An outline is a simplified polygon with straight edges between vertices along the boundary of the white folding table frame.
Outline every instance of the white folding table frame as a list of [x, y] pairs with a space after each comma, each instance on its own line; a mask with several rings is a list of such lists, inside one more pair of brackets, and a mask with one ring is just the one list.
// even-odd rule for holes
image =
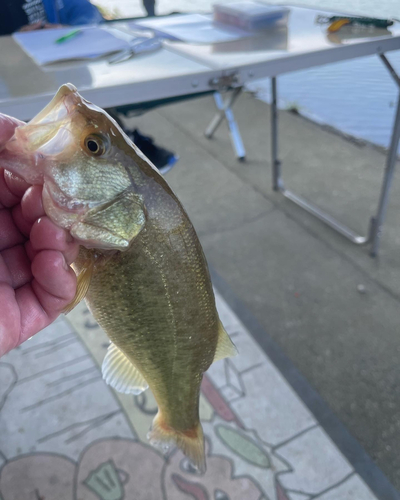
[[218, 111], [208, 126], [205, 131], [205, 136], [210, 139], [212, 138], [215, 132], [224, 119], [226, 118], [233, 148], [239, 161], [245, 161], [246, 153], [237, 123], [235, 119], [232, 107], [234, 103], [242, 92], [242, 87], [236, 87], [230, 94], [224, 102], [221, 92], [217, 91], [214, 94], [214, 100]]
[[[277, 81], [276, 77], [271, 77], [271, 93], [272, 97], [271, 108], [271, 139], [272, 173], [273, 189], [280, 192], [288, 199], [335, 230], [356, 245], [362, 245], [371, 244], [370, 255], [373, 257], [377, 256], [382, 232], [383, 225], [389, 201], [389, 194], [395, 169], [400, 136], [400, 93], [398, 98], [397, 109], [393, 126], [390, 144], [388, 152], [381, 191], [376, 215], [371, 218], [368, 233], [364, 236], [360, 235], [339, 221], [317, 206], [291, 191], [286, 188], [283, 181], [282, 176], [281, 162], [278, 155], [278, 120], [277, 97]], [[382, 53], [379, 55], [382, 60], [400, 89], [400, 79], [385, 55]]]

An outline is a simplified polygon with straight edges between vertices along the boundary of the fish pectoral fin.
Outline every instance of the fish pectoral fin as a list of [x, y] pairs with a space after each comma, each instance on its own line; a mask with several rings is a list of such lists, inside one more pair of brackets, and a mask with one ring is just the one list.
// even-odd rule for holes
[[142, 196], [135, 193], [130, 189], [126, 189], [110, 202], [90, 210], [87, 213], [81, 220], [73, 225], [70, 231], [71, 235], [80, 241], [84, 246], [86, 241], [93, 248], [125, 250], [129, 247], [133, 239], [137, 236], [144, 226], [146, 221], [145, 210]]
[[104, 381], [120, 393], [131, 394], [138, 395], [148, 388], [148, 384], [141, 373], [132, 362], [115, 344], [111, 343], [108, 349], [102, 365], [102, 373]]
[[218, 337], [218, 341], [215, 354], [213, 361], [214, 362], [227, 357], [235, 357], [238, 353], [237, 349], [235, 345], [230, 338], [228, 334], [219, 320]]
[[67, 314], [71, 311], [83, 300], [87, 293], [91, 280], [94, 267], [94, 260], [88, 266], [81, 271], [77, 277], [77, 288], [76, 293], [74, 298], [62, 311], [62, 313]]

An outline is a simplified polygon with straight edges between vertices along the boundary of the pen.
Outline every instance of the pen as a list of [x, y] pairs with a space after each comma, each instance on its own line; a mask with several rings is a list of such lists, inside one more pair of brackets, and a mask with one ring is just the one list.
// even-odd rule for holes
[[81, 31], [80, 29], [76, 29], [59, 38], [55, 40], [55, 43], [62, 43], [73, 38], [80, 33], [81, 33]]

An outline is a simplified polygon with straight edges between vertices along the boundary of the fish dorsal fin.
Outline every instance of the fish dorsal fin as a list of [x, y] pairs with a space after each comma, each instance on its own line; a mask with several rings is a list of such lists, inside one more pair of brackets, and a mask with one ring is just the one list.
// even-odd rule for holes
[[81, 271], [77, 277], [77, 288], [76, 293], [74, 299], [61, 311], [65, 314], [67, 314], [75, 308], [81, 301], [86, 296], [91, 280], [93, 272], [94, 266], [94, 261], [91, 261], [89, 265]]
[[237, 355], [238, 353], [237, 349], [235, 345], [230, 338], [228, 334], [219, 320], [218, 337], [218, 341], [215, 354], [213, 361], [214, 362], [227, 357], [232, 357]]
[[148, 384], [141, 373], [126, 355], [112, 343], [111, 343], [108, 349], [102, 365], [102, 373], [104, 381], [120, 393], [131, 394], [138, 395], [148, 388]]

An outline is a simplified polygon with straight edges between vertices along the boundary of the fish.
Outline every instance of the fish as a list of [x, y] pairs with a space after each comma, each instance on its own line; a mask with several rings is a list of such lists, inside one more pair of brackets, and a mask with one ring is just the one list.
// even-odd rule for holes
[[24, 178], [28, 183], [43, 185], [42, 197], [45, 213], [56, 225], [67, 230], [80, 245], [78, 257], [72, 266], [77, 276], [77, 291], [74, 299], [64, 312], [68, 314], [84, 297], [90, 311], [111, 340], [102, 365], [103, 379], [117, 391], [137, 395], [150, 387], [157, 402], [158, 410], [148, 436], [151, 444], [163, 447], [174, 445], [180, 448], [198, 470], [206, 471], [203, 431], [199, 416], [200, 387], [204, 373], [214, 361], [237, 354], [236, 348], [220, 321], [206, 259], [194, 228], [184, 208], [166, 181], [111, 117], [104, 110], [84, 99], [72, 84], [63, 84], [46, 107], [29, 122], [16, 128], [14, 135], [0, 153], [1, 165]]

